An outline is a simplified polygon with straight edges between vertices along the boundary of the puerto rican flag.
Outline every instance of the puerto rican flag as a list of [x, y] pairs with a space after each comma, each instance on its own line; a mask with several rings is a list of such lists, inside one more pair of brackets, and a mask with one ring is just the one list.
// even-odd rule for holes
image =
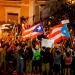
[[61, 24], [54, 26], [52, 29], [52, 30], [50, 34], [49, 33], [47, 37], [49, 38], [47, 39], [50, 39], [54, 40], [54, 43], [57, 43], [61, 41], [62, 40], [70, 38], [70, 36], [67, 25], [65, 24]]
[[22, 38], [25, 39], [31, 39], [35, 38], [39, 35], [43, 34], [44, 32], [43, 23], [38, 23], [40, 24], [37, 24], [34, 26], [28, 29], [24, 30], [23, 26], [22, 29]]

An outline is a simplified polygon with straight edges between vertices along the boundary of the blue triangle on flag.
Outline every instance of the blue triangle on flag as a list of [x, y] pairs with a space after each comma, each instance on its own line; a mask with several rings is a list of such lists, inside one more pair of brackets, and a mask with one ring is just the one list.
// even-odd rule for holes
[[40, 25], [39, 23], [39, 25], [35, 27], [33, 31], [35, 32], [39, 32], [44, 33], [44, 30], [42, 22]]
[[68, 38], [70, 38], [70, 36], [67, 25], [65, 23], [64, 26], [60, 29], [62, 30], [60, 30], [62, 34], [66, 36]]

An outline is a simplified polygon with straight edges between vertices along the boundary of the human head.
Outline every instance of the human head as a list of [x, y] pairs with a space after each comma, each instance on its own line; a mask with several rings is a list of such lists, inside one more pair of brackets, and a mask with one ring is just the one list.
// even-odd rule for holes
[[39, 49], [39, 45], [36, 45], [35, 48], [36, 50]]

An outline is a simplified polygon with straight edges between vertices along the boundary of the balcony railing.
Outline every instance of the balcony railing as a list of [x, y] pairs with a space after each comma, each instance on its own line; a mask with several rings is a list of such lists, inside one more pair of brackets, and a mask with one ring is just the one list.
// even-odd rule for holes
[[48, 0], [37, 0], [37, 3], [42, 4], [44, 4], [50, 1]]
[[36, 0], [39, 1], [50, 1], [48, 0]]
[[1, 1], [22, 1], [20, 0], [0, 0]]
[[0, 0], [0, 5], [9, 6], [15, 6], [21, 4], [23, 2], [20, 0]]

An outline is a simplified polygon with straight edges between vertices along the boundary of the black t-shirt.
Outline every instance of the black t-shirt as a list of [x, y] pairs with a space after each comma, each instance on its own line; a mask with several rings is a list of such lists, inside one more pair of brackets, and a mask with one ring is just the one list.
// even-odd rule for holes
[[24, 50], [21, 48], [19, 51], [19, 55], [23, 58], [24, 58]]
[[26, 54], [25, 57], [26, 55], [26, 60], [30, 59], [31, 60], [32, 60], [33, 54], [33, 52], [31, 48], [27, 48], [26, 50]]
[[47, 52], [41, 51], [41, 58], [43, 63], [50, 63], [51, 59], [51, 57], [52, 57], [50, 52]]
[[14, 54], [13, 50], [11, 50], [7, 52], [6, 55], [6, 61], [12, 61], [14, 58], [13, 54]]

